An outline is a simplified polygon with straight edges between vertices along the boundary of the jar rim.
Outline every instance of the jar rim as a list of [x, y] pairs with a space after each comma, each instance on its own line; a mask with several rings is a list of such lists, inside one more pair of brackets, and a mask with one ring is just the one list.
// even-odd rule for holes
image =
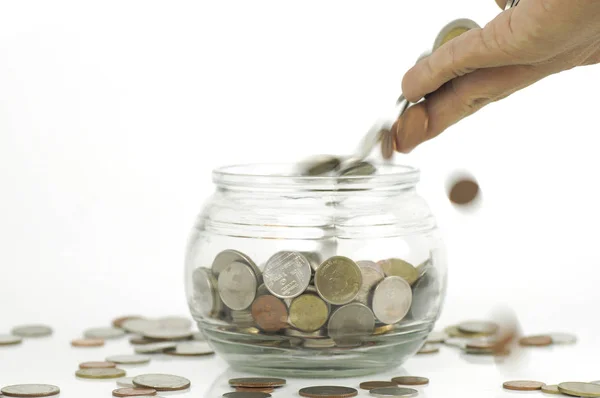
[[308, 176], [300, 174], [298, 164], [294, 163], [250, 163], [225, 166], [213, 170], [213, 182], [219, 186], [278, 189], [317, 190], [335, 191], [340, 190], [371, 189], [404, 186], [413, 186], [420, 180], [420, 169], [407, 165], [381, 164], [374, 164], [378, 170], [375, 174], [368, 176]]

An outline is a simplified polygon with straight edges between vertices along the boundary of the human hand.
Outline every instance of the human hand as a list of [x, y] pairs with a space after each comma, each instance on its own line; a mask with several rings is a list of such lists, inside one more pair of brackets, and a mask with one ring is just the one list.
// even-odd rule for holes
[[[550, 75], [579, 66], [600, 63], [600, 0], [521, 0], [518, 6], [502, 12], [482, 29], [472, 29], [444, 44], [429, 56], [421, 60], [405, 74], [402, 84], [403, 94], [410, 102], [416, 102], [425, 97], [424, 101], [410, 107], [392, 127], [397, 152], [407, 153], [423, 142], [435, 137], [460, 120], [474, 113], [489, 103], [499, 100]], [[503, 10], [507, 0], [496, 0]]]

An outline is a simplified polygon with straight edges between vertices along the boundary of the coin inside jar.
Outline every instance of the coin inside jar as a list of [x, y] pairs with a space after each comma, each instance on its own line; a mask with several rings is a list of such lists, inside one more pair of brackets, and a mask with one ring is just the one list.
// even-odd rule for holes
[[343, 305], [349, 303], [355, 299], [359, 292], [362, 284], [362, 275], [360, 269], [356, 263], [348, 258], [340, 256], [335, 256], [326, 260], [315, 273], [314, 283], [319, 295], [326, 301], [331, 304], [338, 305]]
[[193, 302], [193, 309], [200, 315], [206, 317], [210, 317], [214, 316], [220, 312], [222, 308], [222, 304], [217, 289], [217, 281], [211, 269], [200, 267], [193, 271], [192, 277], [194, 289]]
[[306, 332], [313, 332], [318, 330], [325, 325], [329, 316], [329, 306], [318, 296], [314, 294], [305, 294], [294, 299], [290, 306], [289, 320], [291, 325], [300, 330]]
[[369, 305], [369, 301], [374, 288], [380, 282], [385, 278], [385, 275], [379, 266], [375, 262], [369, 261], [358, 261], [357, 264], [360, 269], [362, 277], [362, 282], [361, 287], [358, 294], [354, 300], [366, 305]]
[[238, 262], [234, 262], [229, 265], [219, 274], [218, 281], [218, 289], [220, 297], [224, 304], [233, 310], [243, 310], [249, 307], [256, 297], [256, 291], [258, 286], [256, 276], [251, 267], [244, 263]]
[[266, 263], [263, 274], [264, 283], [268, 290], [275, 296], [283, 299], [287, 299], [296, 297], [303, 293], [309, 285], [312, 274], [312, 270], [311, 263], [301, 254], [297, 252], [287, 251], [275, 253]]
[[398, 276], [404, 279], [408, 284], [412, 286], [416, 282], [419, 277], [419, 273], [415, 267], [411, 264], [403, 260], [395, 258], [379, 261], [378, 264], [381, 268], [386, 276]]
[[360, 343], [362, 336], [372, 335], [375, 325], [375, 318], [372, 311], [366, 306], [360, 303], [351, 303], [337, 309], [331, 316], [328, 323], [328, 331], [329, 335], [336, 343], [339, 347], [348, 346], [352, 346]]
[[399, 322], [407, 315], [412, 303], [412, 291], [410, 286], [406, 280], [398, 276], [391, 276], [386, 278], [377, 285], [373, 296], [372, 305], [373, 311], [378, 320], [386, 324], [394, 324]]

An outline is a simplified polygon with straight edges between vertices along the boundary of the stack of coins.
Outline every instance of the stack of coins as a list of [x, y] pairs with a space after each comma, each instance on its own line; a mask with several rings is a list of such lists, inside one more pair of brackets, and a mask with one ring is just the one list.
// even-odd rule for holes
[[278, 336], [278, 342], [287, 342], [291, 347], [309, 349], [349, 348], [368, 344], [373, 337], [392, 333], [405, 323], [424, 320], [434, 316], [435, 301], [441, 298], [442, 283], [430, 259], [416, 267], [404, 260], [395, 258], [378, 261], [354, 261], [344, 256], [333, 256], [319, 263], [317, 254], [288, 251], [281, 251], [270, 257], [261, 270], [249, 256], [234, 250], [225, 250], [215, 257], [211, 269], [200, 267], [193, 272], [194, 291], [190, 306], [195, 317], [204, 320], [229, 333]]

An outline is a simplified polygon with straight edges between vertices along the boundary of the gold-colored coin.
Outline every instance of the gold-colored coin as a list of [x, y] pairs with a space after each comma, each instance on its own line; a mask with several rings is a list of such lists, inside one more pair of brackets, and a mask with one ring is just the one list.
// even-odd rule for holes
[[388, 333], [394, 330], [394, 325], [382, 325], [384, 326], [379, 326], [374, 329], [373, 334], [374, 335], [383, 335]]
[[546, 384], [541, 382], [536, 381], [522, 380], [517, 381], [510, 381], [503, 383], [503, 388], [508, 390], [517, 391], [536, 391], [540, 390]]
[[558, 384], [558, 389], [561, 393], [573, 396], [580, 397], [588, 397], [593, 398], [600, 397], [600, 385], [590, 383], [572, 382], [566, 382]]
[[289, 320], [291, 325], [300, 330], [306, 332], [313, 332], [318, 330], [325, 325], [329, 316], [329, 307], [321, 298], [313, 294], [303, 294], [292, 301], [289, 311]]
[[88, 369], [80, 369], [76, 372], [76, 376], [81, 378], [96, 379], [101, 379], [120, 378], [126, 376], [126, 372], [124, 370], [117, 368], [92, 368]]
[[562, 394], [558, 388], [558, 385], [546, 385], [541, 388], [542, 393], [557, 395], [562, 395]]
[[395, 258], [383, 260], [378, 263], [384, 272], [387, 277], [392, 276], [398, 276], [402, 278], [408, 282], [412, 286], [419, 277], [419, 273], [415, 267], [411, 264], [403, 260]]
[[360, 269], [356, 263], [347, 257], [335, 256], [326, 260], [318, 269], [315, 274], [314, 280], [315, 286], [320, 296], [326, 301], [331, 304], [338, 305], [343, 305], [349, 303], [355, 299], [359, 292], [362, 284], [362, 275]]
[[481, 337], [486, 337], [487, 335], [486, 334], [478, 333], [465, 333], [460, 330], [458, 326], [452, 326], [445, 328], [444, 332], [450, 336], [450, 337], [461, 338], [469, 339]]
[[469, 19], [457, 19], [449, 23], [441, 29], [436, 38], [433, 46], [433, 50], [436, 50], [444, 44], [468, 31], [475, 28], [480, 28], [480, 26], [475, 22]]

